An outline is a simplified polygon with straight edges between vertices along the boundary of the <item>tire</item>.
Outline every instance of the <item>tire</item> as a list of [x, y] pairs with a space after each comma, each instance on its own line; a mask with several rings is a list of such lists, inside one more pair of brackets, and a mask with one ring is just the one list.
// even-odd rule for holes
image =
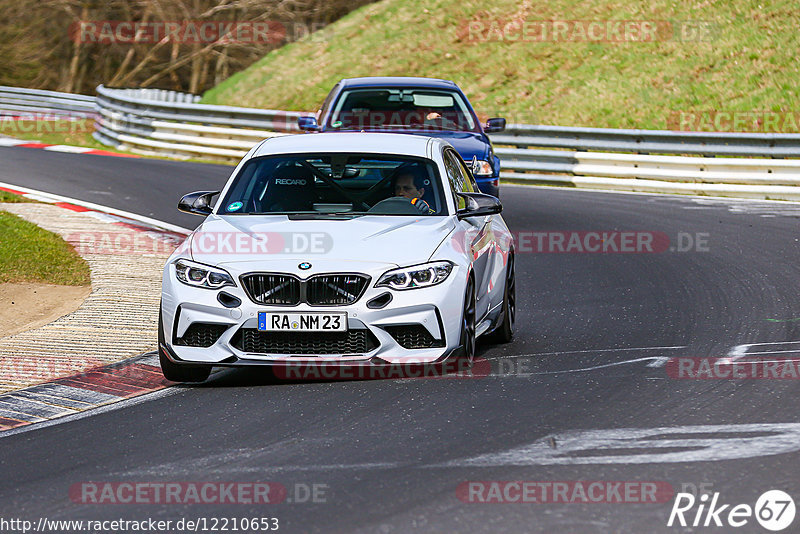
[[460, 343], [463, 350], [462, 358], [471, 364], [474, 361], [476, 349], [476, 316], [476, 305], [475, 288], [473, 279], [470, 276], [465, 293], [464, 304], [462, 312], [462, 321]]
[[159, 307], [159, 314], [158, 337], [159, 345], [158, 349], [159, 357], [162, 373], [167, 380], [174, 382], [203, 382], [209, 377], [211, 370], [211, 366], [191, 365], [176, 364], [169, 360], [164, 351], [161, 347], [164, 343], [163, 324]]
[[506, 272], [506, 276], [502, 309], [503, 320], [492, 333], [490, 337], [491, 341], [498, 343], [507, 343], [511, 341], [513, 337], [516, 311], [516, 295], [515, 284], [514, 255], [510, 254]]

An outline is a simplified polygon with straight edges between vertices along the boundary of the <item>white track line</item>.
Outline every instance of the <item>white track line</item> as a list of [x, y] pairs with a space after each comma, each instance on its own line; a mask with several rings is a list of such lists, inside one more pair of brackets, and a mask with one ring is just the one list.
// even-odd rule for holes
[[755, 343], [748, 345], [750, 346], [774, 345], [785, 345], [800, 344], [800, 340], [794, 340], [792, 341], [771, 342]]
[[191, 230], [159, 220], [143, 216], [133, 213], [85, 201], [32, 189], [18, 185], [0, 182], [0, 187], [21, 191], [27, 194], [34, 195], [30, 198], [53, 202], [63, 202], [114, 215], [128, 219], [161, 229], [185, 235], [191, 234]]
[[11, 147], [23, 144], [29, 143], [31, 141], [27, 141], [9, 138], [4, 138], [0, 137], [0, 146], [5, 147]]
[[733, 347], [728, 353], [726, 357], [718, 359], [716, 363], [718, 365], [728, 365], [741, 358], [747, 355], [747, 352], [750, 347], [754, 345], [750, 344], [741, 344]]
[[646, 361], [650, 361], [659, 359], [659, 357], [644, 357], [635, 359], [583, 368], [558, 370], [556, 371], [549, 371], [525, 373], [516, 373], [495, 375], [490, 373], [485, 378], [507, 378], [510, 376], [516, 378], [522, 378], [541, 375], [549, 375], [573, 373], [586, 372], [611, 367]]
[[53, 145], [42, 149], [55, 152], [74, 153], [85, 153], [90, 152], [96, 150], [91, 148], [81, 147], [66, 145]]
[[641, 351], [650, 350], [674, 350], [687, 348], [689, 346], [658, 346], [654, 347], [643, 347], [621, 348], [594, 349], [590, 350], [564, 351], [540, 353], [534, 353], [518, 355], [504, 356], [502, 358], [507, 359], [554, 355], [575, 354], [605, 352]]
[[744, 357], [756, 354], [767, 354], [790, 353], [800, 352], [800, 349], [796, 350], [772, 351], [748, 352], [751, 347], [755, 347], [775, 345], [791, 345], [800, 344], [800, 341], [783, 341], [781, 342], [767, 342], [761, 343], [743, 344], [735, 346], [728, 352], [727, 356], [718, 360], [716, 365], [728, 365]]
[[[642, 351], [657, 350], [674, 350], [687, 348], [687, 346], [661, 346], [659, 347], [645, 347], [623, 348], [600, 349], [590, 350], [556, 352], [529, 354], [503, 357], [508, 359], [515, 358], [556, 355], [606, 352]], [[657, 368], [664, 367], [670, 358], [661, 356], [659, 357], [652, 357], [646, 358], [652, 361], [646, 366], [652, 368]]]

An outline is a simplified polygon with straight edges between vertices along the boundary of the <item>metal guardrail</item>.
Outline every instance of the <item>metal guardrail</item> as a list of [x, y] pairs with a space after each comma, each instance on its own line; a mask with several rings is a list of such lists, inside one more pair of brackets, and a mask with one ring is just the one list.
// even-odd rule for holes
[[[502, 163], [501, 178], [512, 181], [591, 188], [800, 200], [800, 159], [780, 159], [800, 157], [800, 134], [725, 133], [586, 128], [511, 124], [504, 132], [490, 136]], [[34, 112], [41, 110], [66, 114], [93, 113], [96, 118], [95, 138], [105, 144], [140, 153], [175, 157], [236, 161], [263, 138], [299, 132], [296, 119], [309, 113], [198, 104], [197, 95], [152, 89], [111, 89], [100, 85], [96, 97], [0, 86], [0, 112], [15, 113], [20, 108]]]
[[196, 96], [170, 92], [159, 94], [159, 100], [151, 99], [152, 89], [110, 89], [101, 85], [97, 89], [97, 103], [99, 115], [97, 119], [95, 136], [100, 142], [141, 153], [229, 161], [238, 161], [254, 145], [265, 138], [300, 131], [296, 120], [307, 113], [198, 104]]
[[800, 159], [776, 159], [781, 158], [800, 158], [800, 134], [722, 133], [608, 129], [529, 125], [510, 125], [503, 133], [490, 136], [502, 163], [501, 179], [524, 182], [601, 189], [727, 196], [789, 200], [800, 200]]
[[800, 200], [800, 160], [774, 158], [800, 158], [800, 134], [729, 133], [587, 128], [513, 124], [502, 133], [490, 136], [502, 163], [500, 177], [504, 180], [586, 188], [788, 200]]
[[156, 101], [147, 99], [144, 94], [137, 94], [138, 90], [112, 89], [99, 85], [97, 89], [97, 101], [98, 107], [144, 119], [175, 121], [241, 128], [250, 128], [283, 132], [298, 132], [297, 118], [308, 114], [299, 112], [198, 104], [183, 102]]
[[706, 183], [760, 183], [776, 185], [800, 185], [800, 159], [713, 158], [703, 157], [661, 156], [596, 152], [583, 152], [511, 149], [497, 148], [496, 153], [502, 160], [503, 169], [502, 176], [508, 179], [523, 179], [531, 172], [549, 172], [569, 174], [577, 176], [595, 176]]
[[201, 98], [199, 95], [169, 90], [142, 88], [134, 89], [105, 89], [111, 91], [119, 95], [125, 95], [140, 100], [163, 102], [192, 103], [198, 103]]
[[23, 88], [0, 86], [0, 115], [13, 115], [17, 116], [36, 115], [48, 115], [70, 117], [91, 117], [96, 111], [95, 98], [91, 96], [43, 90], [27, 89]]
[[707, 156], [746, 156], [778, 158], [800, 157], [800, 134], [725, 133], [707, 132], [690, 132], [659, 130], [611, 129], [512, 124], [503, 133], [490, 136], [495, 144], [520, 148], [540, 147], [586, 151], [629, 152], [643, 154], [689, 154]]

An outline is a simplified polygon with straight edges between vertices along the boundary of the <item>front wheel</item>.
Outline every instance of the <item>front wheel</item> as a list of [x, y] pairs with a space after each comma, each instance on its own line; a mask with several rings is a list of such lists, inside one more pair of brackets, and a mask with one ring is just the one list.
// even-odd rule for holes
[[191, 365], [182, 365], [176, 364], [169, 360], [162, 348], [164, 342], [163, 325], [160, 310], [159, 311], [158, 339], [159, 343], [158, 352], [162, 373], [166, 379], [175, 382], [203, 382], [209, 377], [211, 370], [211, 366]]
[[501, 324], [495, 329], [491, 336], [492, 341], [499, 343], [509, 343], [513, 338], [516, 309], [516, 291], [515, 286], [514, 255], [509, 255], [506, 272], [506, 276], [503, 302], [502, 306], [503, 320]]

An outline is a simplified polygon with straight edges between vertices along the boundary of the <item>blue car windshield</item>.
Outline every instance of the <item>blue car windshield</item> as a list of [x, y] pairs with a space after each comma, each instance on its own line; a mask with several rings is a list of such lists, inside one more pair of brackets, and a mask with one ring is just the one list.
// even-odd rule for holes
[[384, 215], [447, 215], [447, 207], [437, 166], [430, 160], [423, 158], [361, 154], [334, 153], [330, 154], [298, 154], [260, 157], [250, 160], [242, 167], [219, 205], [218, 215], [269, 214]]
[[458, 92], [452, 91], [406, 88], [402, 89], [372, 88], [344, 90], [339, 96], [326, 126], [330, 130], [395, 130], [400, 129], [442, 131], [462, 131], [479, 132], [478, 126], [468, 105]]

